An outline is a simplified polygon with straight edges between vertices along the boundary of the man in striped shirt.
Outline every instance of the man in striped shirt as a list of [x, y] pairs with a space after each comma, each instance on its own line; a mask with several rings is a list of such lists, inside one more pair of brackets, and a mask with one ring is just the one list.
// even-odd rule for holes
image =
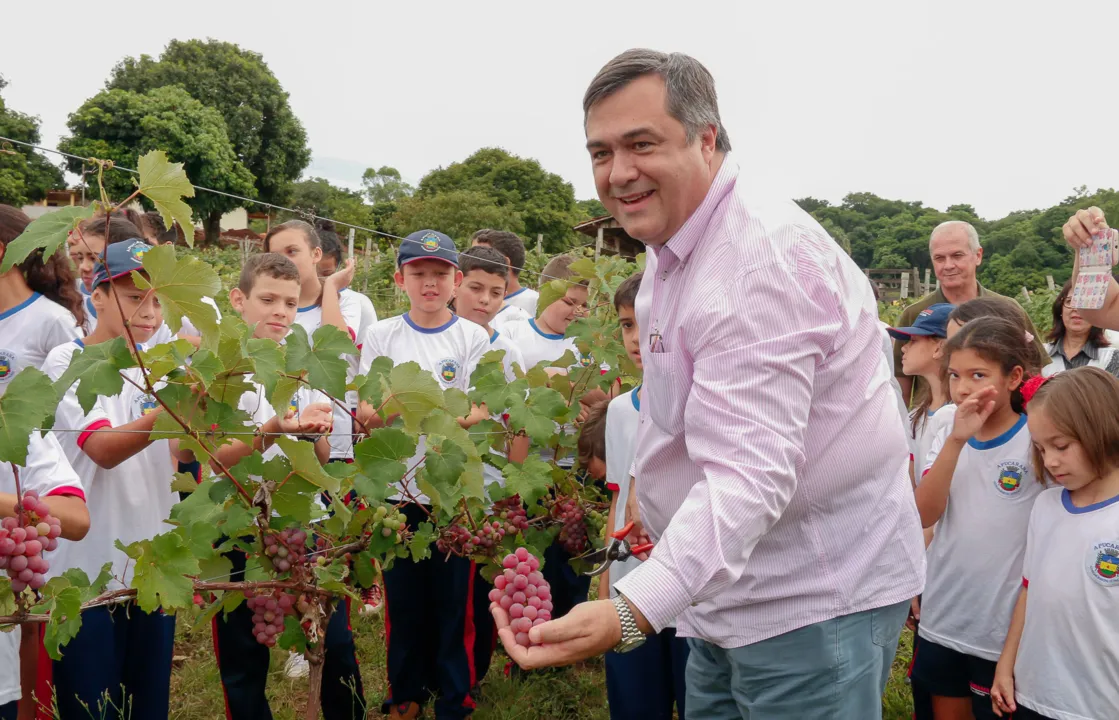
[[[815, 221], [792, 203], [749, 200], [738, 180], [740, 171], [719, 117], [713, 79], [702, 65], [685, 55], [631, 49], [608, 63], [591, 83], [584, 100], [587, 141], [600, 198], [629, 234], [645, 242], [650, 251], [636, 304], [645, 377], [635, 468], [639, 513], [656, 544], [647, 561], [616, 584], [620, 598], [579, 605], [565, 618], [532, 628], [530, 637], [544, 646], [520, 649], [506, 627], [500, 632], [512, 658], [525, 667], [566, 664], [614, 647], [623, 652], [673, 620], [692, 646], [687, 675], [688, 716], [707, 718], [880, 718], [881, 696], [910, 600], [923, 589], [925, 551], [907, 472], [908, 450], [886, 360], [871, 289], [859, 269]], [[495, 612], [499, 627], [508, 624], [499, 607]]]

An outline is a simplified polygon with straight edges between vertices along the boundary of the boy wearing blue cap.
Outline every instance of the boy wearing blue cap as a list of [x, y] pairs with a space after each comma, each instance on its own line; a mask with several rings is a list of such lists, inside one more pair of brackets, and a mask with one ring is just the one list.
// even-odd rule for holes
[[[914, 476], [915, 469], [925, 468], [927, 454], [934, 439], [941, 430], [952, 425], [956, 408], [949, 401], [947, 384], [942, 376], [943, 364], [943, 347], [946, 340], [949, 316], [955, 306], [947, 303], [938, 303], [921, 310], [911, 326], [888, 329], [889, 336], [901, 343], [902, 370], [906, 376], [923, 378], [924, 383], [917, 407], [911, 412], [908, 429], [911, 441], [911, 474], [915, 486], [919, 479]], [[931, 695], [916, 679], [911, 677], [915, 720], [933, 720]], [[914, 629], [919, 621], [920, 613], [919, 602], [915, 601], [913, 609]], [[933, 529], [928, 527], [925, 531], [926, 548], [932, 539]]]
[[[134, 564], [113, 542], [119, 539], [124, 545], [150, 539], [168, 528], [164, 523], [177, 497], [171, 490], [173, 452], [178, 456], [177, 441], [153, 440], [150, 434], [162, 410], [156, 398], [146, 393], [140, 367], [121, 371], [129, 379], [114, 396], [98, 396], [90, 409], [82, 409], [73, 386], [67, 389], [56, 411], [55, 427], [82, 431], [58, 433], [58, 440], [84, 487], [92, 524], [84, 540], [62, 543], [51, 561], [53, 575], [75, 567], [94, 579], [106, 562], [112, 565], [111, 591], [131, 582]], [[90, 707], [129, 707], [132, 718], [167, 717], [175, 620], [174, 616], [144, 612], [132, 602], [83, 610], [81, 630], [67, 646], [61, 660], [52, 664], [59, 716], [64, 719], [86, 717]], [[55, 382], [65, 373], [74, 354], [88, 347], [124, 336], [130, 348], [149, 340], [162, 323], [162, 311], [154, 293], [136, 287], [131, 273], [144, 273], [142, 257], [152, 247], [138, 238], [108, 246], [94, 273], [90, 299], [97, 311], [98, 323], [91, 335], [56, 347], [46, 358], [43, 369]], [[193, 455], [185, 452], [179, 460], [193, 461]]]
[[[433, 694], [436, 718], [462, 718], [471, 715], [475, 704], [469, 693], [476, 677], [473, 662], [474, 629], [471, 610], [473, 564], [468, 558], [438, 554], [416, 563], [408, 557], [395, 559], [392, 567], [384, 572], [386, 645], [389, 694], [383, 708], [393, 720], [417, 718], [426, 699]], [[442, 233], [424, 229], [409, 235], [400, 245], [395, 282], [407, 293], [411, 307], [405, 314], [376, 322], [361, 339], [360, 374], [368, 373], [376, 357], [389, 357], [395, 365], [413, 361], [432, 374], [442, 388], [470, 389], [470, 378], [483, 354], [489, 350], [489, 335], [477, 324], [459, 319], [447, 307], [462, 279], [454, 240]], [[408, 463], [410, 475], [394, 483], [395, 492], [390, 499], [400, 503], [411, 530], [426, 521], [432, 502], [418, 487], [415, 475], [424, 473], [425, 443], [421, 437], [415, 456]], [[366, 426], [377, 426], [381, 421], [366, 403], [359, 412]], [[458, 420], [465, 427], [489, 415], [484, 409], [477, 409], [469, 417]]]

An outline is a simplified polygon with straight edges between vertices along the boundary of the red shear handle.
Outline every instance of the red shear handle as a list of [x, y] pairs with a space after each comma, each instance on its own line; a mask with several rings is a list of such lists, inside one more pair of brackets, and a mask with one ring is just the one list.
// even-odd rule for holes
[[645, 544], [641, 544], [636, 546], [632, 546], [630, 549], [631, 555], [637, 555], [651, 551], [654, 547], [654, 543], [649, 543]]
[[624, 539], [632, 530], [634, 526], [634, 522], [630, 521], [618, 531], [611, 533], [611, 537], [617, 539]]

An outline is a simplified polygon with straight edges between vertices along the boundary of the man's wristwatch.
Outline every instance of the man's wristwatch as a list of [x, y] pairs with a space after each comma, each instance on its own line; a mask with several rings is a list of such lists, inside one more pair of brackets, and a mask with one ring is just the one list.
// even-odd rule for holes
[[623, 653], [631, 651], [642, 645], [646, 641], [646, 636], [638, 627], [637, 622], [626, 600], [620, 594], [611, 599], [618, 614], [622, 630], [622, 637], [618, 644], [613, 648], [614, 652]]

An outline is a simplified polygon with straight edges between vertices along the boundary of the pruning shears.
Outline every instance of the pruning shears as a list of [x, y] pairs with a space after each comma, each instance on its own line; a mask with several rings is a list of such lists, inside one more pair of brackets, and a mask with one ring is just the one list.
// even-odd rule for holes
[[606, 571], [614, 561], [623, 561], [635, 555], [647, 552], [655, 546], [651, 543], [641, 544], [631, 547], [629, 543], [625, 538], [633, 529], [634, 523], [631, 521], [618, 531], [611, 533], [609, 542], [602, 548], [586, 554], [581, 557], [596, 565], [594, 569], [583, 574], [593, 577], [600, 575]]

